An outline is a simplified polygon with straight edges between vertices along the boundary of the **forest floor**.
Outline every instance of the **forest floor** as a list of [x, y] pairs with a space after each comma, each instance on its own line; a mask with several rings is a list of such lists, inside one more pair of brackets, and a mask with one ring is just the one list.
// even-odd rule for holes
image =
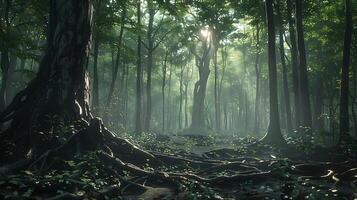
[[276, 148], [263, 144], [253, 138], [243, 138], [228, 136], [223, 137], [203, 136], [188, 137], [148, 134], [139, 138], [134, 138], [137, 144], [162, 161], [176, 163], [170, 166], [153, 166], [147, 165], [139, 168], [131, 164], [122, 164], [123, 169], [120, 174], [115, 170], [116, 164], [103, 164], [101, 152], [93, 152], [78, 156], [71, 160], [62, 160], [61, 166], [42, 172], [24, 171], [14, 174], [2, 175], [0, 179], [0, 199], [128, 199], [236, 199], [357, 199], [357, 159], [353, 151], [356, 147], [346, 147], [346, 152], [337, 151], [332, 148], [313, 145], [310, 140], [317, 138], [311, 137], [309, 141], [297, 138], [289, 140], [289, 146]]

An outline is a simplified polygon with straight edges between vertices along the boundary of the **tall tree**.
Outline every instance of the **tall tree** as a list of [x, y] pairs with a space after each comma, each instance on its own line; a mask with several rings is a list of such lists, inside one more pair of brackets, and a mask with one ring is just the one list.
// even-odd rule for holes
[[311, 127], [312, 125], [312, 119], [310, 103], [309, 87], [308, 80], [307, 65], [306, 58], [305, 43], [304, 39], [303, 18], [303, 0], [295, 0], [296, 8], [296, 20], [297, 40], [299, 60], [299, 64], [300, 86], [301, 111], [301, 124], [305, 127]]
[[259, 132], [260, 127], [260, 123], [259, 119], [260, 115], [259, 109], [260, 105], [260, 87], [261, 67], [259, 66], [260, 56], [260, 28], [258, 23], [256, 26], [256, 50], [255, 65], [254, 63], [255, 68], [256, 82], [255, 101], [255, 108], [254, 121], [254, 132], [257, 133]]
[[99, 87], [98, 68], [98, 59], [100, 42], [98, 37], [97, 36], [94, 40], [93, 59], [93, 101], [92, 106], [94, 110], [98, 112], [99, 110]]
[[[41, 61], [37, 75], [28, 85], [24, 90], [17, 94], [11, 104], [1, 113], [0, 118], [1, 122], [11, 120], [11, 124], [9, 128], [2, 132], [1, 141], [16, 141], [16, 145], [11, 149], [14, 153], [10, 156], [17, 159], [22, 158], [29, 160], [37, 157], [56, 144], [55, 134], [62, 130], [60, 127], [73, 125], [77, 128], [88, 125], [85, 121], [91, 119], [91, 115], [89, 109], [89, 87], [88, 76], [86, 68], [90, 46], [91, 26], [91, 19], [92, 7], [89, 0], [67, 1], [69, 0], [51, 0], [47, 44], [45, 54]], [[77, 148], [73, 144], [68, 150]], [[6, 155], [1, 155], [0, 160], [3, 160]], [[92, 137], [88, 135], [88, 142]], [[0, 148], [7, 148], [5, 144]]]
[[179, 110], [178, 114], [179, 120], [178, 118], [179, 129], [182, 129], [182, 121], [183, 117], [182, 119], [183, 99], [183, 94], [184, 96], [183, 91], [184, 93], [183, 86], [183, 77], [184, 71], [186, 67], [185, 66], [184, 68], [182, 63], [180, 64], [180, 68], [179, 83], [180, 83], [179, 90], [180, 93], [179, 98]]
[[[112, 76], [112, 80], [110, 85], [108, 97], [107, 102], [107, 107], [109, 107], [111, 103], [113, 96], [115, 86], [118, 74], [120, 61], [122, 52], [122, 43], [123, 39], [124, 31], [126, 20], [126, 15], [127, 11], [125, 3], [123, 3], [122, 8], [121, 16], [120, 21], [120, 31], [118, 39], [117, 52], [114, 66], [114, 70]], [[125, 67], [123, 65], [123, 71], [125, 71]], [[122, 76], [123, 77], [125, 73], [123, 73]]]
[[267, 134], [263, 137], [262, 141], [273, 144], [285, 144], [285, 141], [281, 133], [280, 126], [278, 106], [277, 82], [277, 75], [275, 47], [275, 36], [276, 36], [275, 32], [274, 19], [273, 0], [266, 0], [267, 26], [268, 24], [268, 55], [269, 77], [269, 100], [270, 98], [269, 105], [270, 109], [269, 116], [269, 120], [270, 120]]
[[168, 50], [166, 50], [165, 55], [165, 57], [162, 66], [162, 83], [161, 87], [162, 99], [162, 132], [166, 131], [165, 130], [165, 120], [166, 122], [165, 114], [166, 110], [165, 109], [165, 92], [166, 82], [167, 66], [167, 62], [169, 54]]
[[293, 9], [292, 0], [287, 0], [287, 19], [289, 27], [290, 43], [291, 62], [292, 68], [293, 87], [294, 97], [294, 102], [295, 124], [295, 128], [297, 128], [300, 126], [301, 116], [300, 86], [299, 74], [298, 65], [298, 53], [296, 41], [296, 36], [293, 17], [292, 18], [293, 13]]
[[147, 46], [148, 57], [147, 62], [147, 69], [146, 73], [147, 77], [146, 90], [146, 98], [147, 96], [146, 105], [146, 112], [144, 125], [145, 131], [149, 131], [150, 127], [152, 108], [152, 96], [151, 91], [152, 73], [153, 61], [154, 45], [154, 29], [153, 29], [155, 14], [155, 10], [153, 6], [153, 1], [151, 0], [147, 0], [148, 11], [149, 13], [149, 18], [147, 34], [148, 45]]
[[209, 69], [211, 57], [210, 53], [211, 51], [211, 36], [209, 30], [203, 30], [201, 33], [202, 47], [203, 49], [201, 57], [194, 49], [190, 51], [195, 55], [196, 67], [198, 68], [199, 76], [199, 80], [195, 84], [193, 94], [193, 98], [192, 117], [191, 128], [201, 128], [205, 127], [205, 116], [204, 111], [206, 91], [208, 78], [210, 73], [210, 69]]
[[[8, 74], [10, 62], [9, 57], [9, 48], [5, 45], [1, 50], [1, 58], [0, 65], [2, 73], [2, 77], [0, 91], [0, 111], [4, 111], [6, 104], [6, 90], [8, 83]], [[3, 19], [4, 22], [1, 22], [5, 30], [5, 33], [7, 37], [10, 35], [10, 28], [11, 24], [10, 19], [10, 12], [12, 5], [12, 0], [6, 0], [4, 3], [4, 7], [5, 7]]]
[[139, 135], [142, 131], [142, 94], [141, 90], [142, 86], [142, 75], [141, 56], [141, 45], [142, 41], [140, 31], [139, 31], [141, 27], [141, 0], [137, 0], [137, 27], [139, 34], [138, 32], [137, 41], [137, 59], [136, 78], [136, 103], [135, 122], [135, 132]]
[[283, 90], [284, 102], [285, 107], [284, 107], [286, 114], [286, 129], [289, 134], [292, 130], [292, 118], [290, 100], [289, 88], [288, 81], [287, 72], [287, 68], [285, 58], [284, 36], [284, 31], [283, 16], [281, 10], [280, 5], [278, 5], [277, 10], [277, 12], [279, 16], [279, 41], [280, 59], [282, 67]]
[[94, 21], [93, 30], [94, 34], [93, 35], [94, 39], [93, 56], [93, 99], [92, 106], [96, 112], [99, 112], [100, 107], [99, 102], [99, 87], [98, 66], [98, 62], [99, 50], [101, 41], [100, 34], [100, 22], [99, 24], [101, 12], [102, 0], [98, 0], [94, 5]]
[[343, 61], [341, 69], [341, 78], [340, 101], [340, 137], [339, 144], [340, 144], [345, 141], [346, 138], [349, 132], [349, 111], [348, 107], [349, 91], [349, 75], [350, 55], [350, 51], [352, 39], [352, 1], [350, 0], [345, 0], [345, 34], [344, 38], [343, 57]]

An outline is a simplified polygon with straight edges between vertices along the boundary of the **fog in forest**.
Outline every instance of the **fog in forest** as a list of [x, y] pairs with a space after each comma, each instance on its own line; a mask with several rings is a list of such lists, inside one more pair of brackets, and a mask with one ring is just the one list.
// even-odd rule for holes
[[0, 101], [0, 199], [357, 199], [357, 194], [357, 66], [357, 2], [349, 0], [150, 0], [0, 0], [0, 54], [1, 76]]

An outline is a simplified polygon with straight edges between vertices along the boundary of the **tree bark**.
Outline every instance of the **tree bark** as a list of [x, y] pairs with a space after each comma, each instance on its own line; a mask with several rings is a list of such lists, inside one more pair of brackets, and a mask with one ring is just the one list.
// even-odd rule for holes
[[[219, 114], [218, 114], [220, 118], [221, 120], [221, 102], [223, 86], [223, 82], [225, 77], [225, 72], [227, 64], [227, 53], [228, 55], [227, 48], [224, 46], [222, 46], [221, 56], [222, 58], [222, 71], [221, 76], [218, 87], [218, 100], [219, 110], [218, 108]], [[220, 128], [222, 128], [222, 126], [220, 123]]]
[[307, 66], [306, 59], [305, 44], [304, 40], [303, 19], [302, 12], [303, 14], [303, 0], [295, 0], [296, 4], [296, 22], [297, 36], [297, 40], [299, 56], [299, 61], [300, 87], [301, 111], [301, 120], [302, 126], [307, 127], [312, 127], [312, 119], [310, 103], [309, 87], [308, 80]]
[[293, 82], [294, 102], [295, 124], [295, 129], [299, 128], [301, 120], [301, 115], [300, 88], [299, 84], [300, 85], [298, 65], [298, 53], [296, 41], [296, 35], [294, 25], [294, 21], [292, 17], [293, 9], [292, 0], [287, 0], [287, 18], [289, 26], [289, 31], [291, 47], [290, 49], [291, 57], [292, 72]]
[[215, 125], [216, 131], [218, 131], [219, 132], [221, 128], [221, 120], [220, 115], [221, 115], [220, 111], [220, 107], [218, 95], [218, 90], [219, 85], [218, 80], [218, 65], [217, 61], [218, 45], [218, 41], [216, 41], [218, 37], [216, 35], [213, 37], [217, 38], [215, 40], [214, 53], [214, 99], [215, 117]]
[[6, 105], [6, 90], [8, 82], [8, 78], [9, 60], [9, 55], [7, 50], [3, 50], [1, 53], [1, 63], [2, 77], [0, 91], [0, 111], [2, 111], [5, 109]]
[[321, 77], [320, 77], [316, 80], [318, 80], [316, 84], [315, 90], [314, 113], [313, 122], [313, 126], [315, 130], [319, 131], [323, 130], [323, 120], [322, 115], [323, 97], [323, 81]]
[[195, 84], [193, 94], [193, 100], [192, 117], [191, 128], [204, 128], [205, 126], [205, 122], [204, 105], [206, 93], [207, 83], [210, 72], [209, 66], [210, 64], [210, 53], [211, 45], [207, 43], [209, 43], [208, 39], [206, 38], [203, 42], [203, 53], [202, 57], [201, 57], [196, 54], [196, 67], [198, 68], [199, 72], [199, 79]]
[[190, 85], [194, 72], [194, 68], [192, 68], [190, 75], [189, 73], [190, 71], [188, 70], [192, 67], [190, 66], [186, 68], [186, 80], [184, 84], [185, 86], [185, 128], [188, 128], [189, 126], [189, 115], [188, 110], [189, 112], [188, 101], [188, 86]]
[[[113, 96], [116, 80], [118, 75], [119, 67], [120, 60], [122, 51], [122, 44], [124, 32], [126, 16], [126, 11], [125, 2], [123, 8], [121, 15], [120, 30], [118, 41], [117, 52], [115, 61], [114, 70], [112, 76], [112, 80], [110, 85], [109, 94], [108, 92], [107, 107], [109, 107], [110, 106]], [[124, 67], [123, 68], [124, 70]]]
[[[353, 67], [352, 65], [352, 73], [353, 73], [352, 77], [353, 81], [352, 79], [353, 86], [352, 95], [351, 107], [352, 117], [354, 124], [354, 129], [355, 133], [354, 134], [356, 138], [357, 136], [357, 113], [355, 109], [355, 107], [357, 103], [357, 71], [356, 62]], [[357, 48], [357, 44], [355, 44], [354, 46], [355, 51]]]
[[350, 51], [352, 39], [352, 0], [345, 0], [345, 33], [344, 40], [343, 57], [343, 61], [341, 71], [341, 78], [340, 101], [340, 135], [339, 144], [346, 141], [346, 139], [349, 133], [349, 111], [348, 107], [349, 97], [349, 75], [350, 55]]
[[99, 47], [100, 45], [98, 37], [97, 37], [94, 42], [93, 63], [93, 101], [92, 108], [98, 113], [100, 109], [99, 106], [99, 88], [98, 71], [98, 61]]
[[259, 110], [260, 104], [260, 75], [261, 69], [259, 65], [260, 55], [260, 28], [258, 23], [256, 26], [256, 55], [255, 62], [254, 67], [255, 65], [256, 82], [255, 101], [255, 105], [254, 124], [254, 131], [256, 134], [259, 133], [260, 127], [260, 119], [259, 121], [260, 114]]
[[11, 102], [13, 97], [14, 97], [14, 78], [14, 74], [17, 66], [18, 60], [17, 56], [16, 55], [12, 53], [11, 55], [10, 53], [9, 65], [7, 77], [6, 97], [6, 105]]
[[278, 10], [279, 18], [280, 16], [279, 34], [280, 58], [282, 66], [283, 86], [284, 101], [286, 116], [286, 124], [287, 132], [290, 133], [292, 132], [292, 117], [291, 110], [290, 99], [288, 83], [287, 72], [287, 68], [285, 58], [284, 38], [283, 32], [284, 33], [283, 25], [282, 16], [280, 12], [280, 7]]
[[178, 115], [179, 119], [178, 120], [179, 124], [179, 128], [181, 131], [182, 127], [182, 116], [183, 100], [183, 78], [184, 68], [182, 63], [180, 66], [180, 81], [179, 79], [180, 85], [180, 89], [179, 106], [179, 110]]
[[[50, 12], [47, 45], [44, 57], [42, 58], [36, 78], [32, 80], [26, 88], [16, 95], [13, 101], [0, 115], [1, 122], [11, 121], [10, 127], [1, 133], [1, 141], [15, 141], [14, 149], [5, 145], [1, 145], [1, 152], [10, 148], [13, 153], [12, 157], [16, 159], [26, 156], [35, 157], [52, 148], [54, 143], [59, 143], [56, 134], [63, 134], [61, 126], [68, 127], [73, 125], [76, 129], [88, 124], [85, 121], [92, 119], [89, 109], [89, 88], [88, 75], [86, 71], [90, 46], [92, 8], [89, 0], [79, 0], [75, 1], [61, 0], [52, 0], [50, 3]], [[3, 160], [5, 155], [2, 154], [0, 160]]]
[[173, 68], [171, 63], [170, 65], [169, 70], [170, 74], [169, 72], [168, 87], [168, 98], [167, 103], [168, 107], [167, 112], [167, 130], [170, 131], [172, 126], [171, 122], [172, 116], [171, 109], [172, 111], [172, 105], [171, 100], [172, 100], [171, 96], [172, 82], [172, 74]]
[[[3, 50], [2, 48], [1, 55], [1, 60], [0, 65], [2, 72], [2, 78], [0, 90], [0, 112], [4, 110], [6, 106], [6, 90], [8, 82], [8, 73], [10, 61], [9, 60], [9, 51], [8, 47], [5, 46]], [[5, 3], [4, 19], [5, 25], [4, 23], [5, 33], [6, 35], [10, 34], [10, 16], [9, 16], [12, 5], [12, 0], [6, 0]]]
[[[142, 128], [142, 94], [141, 90], [142, 84], [142, 75], [141, 56], [141, 36], [139, 32], [137, 40], [137, 60], [136, 79], [136, 106], [135, 125], [135, 131], [137, 134], [141, 134], [143, 129]], [[139, 31], [141, 24], [141, 0], [137, 0], [137, 28]]]
[[270, 98], [269, 105], [270, 109], [269, 116], [269, 120], [270, 120], [267, 134], [266, 134], [262, 140], [265, 142], [275, 144], [285, 144], [285, 141], [281, 133], [280, 126], [278, 106], [277, 83], [276, 55], [275, 54], [275, 34], [274, 17], [273, 4], [273, 0], [266, 0], [266, 11], [267, 15], [268, 33], [268, 55], [269, 63], [268, 61], [269, 69], [269, 100]]
[[155, 11], [153, 7], [153, 3], [152, 0], [147, 1], [149, 16], [148, 28], [147, 33], [148, 46], [147, 50], [148, 54], [147, 65], [147, 72], [146, 95], [147, 99], [145, 121], [145, 131], [149, 131], [150, 127], [151, 118], [152, 106], [151, 81], [152, 83], [152, 71], [153, 61], [154, 45], [153, 26], [155, 14]]
[[102, 0], [99, 0], [94, 6], [94, 22], [93, 35], [94, 39], [93, 56], [93, 99], [92, 106], [93, 110], [97, 113], [99, 113], [100, 109], [99, 98], [99, 87], [98, 66], [98, 60], [100, 44], [101, 43], [100, 38], [100, 27], [99, 22], [101, 14], [101, 8]]
[[162, 99], [162, 132], [165, 132], [165, 120], [166, 122], [165, 114], [166, 110], [165, 109], [165, 91], [166, 81], [167, 65], [168, 51], [166, 51], [164, 62], [162, 68], [162, 83], [161, 87]]

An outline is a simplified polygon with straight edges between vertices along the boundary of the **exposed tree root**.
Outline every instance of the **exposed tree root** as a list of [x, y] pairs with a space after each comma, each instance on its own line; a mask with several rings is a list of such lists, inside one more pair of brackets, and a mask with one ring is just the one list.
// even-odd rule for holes
[[[19, 161], [0, 168], [0, 173], [5, 174], [28, 168], [35, 172], [40, 173], [53, 169], [59, 169], [64, 161], [73, 159], [77, 155], [95, 151], [107, 174], [111, 174], [121, 183], [106, 186], [100, 190], [94, 192], [90, 195], [98, 199], [103, 199], [107, 196], [121, 196], [129, 198], [157, 198], [172, 197], [180, 193], [179, 189], [186, 184], [193, 183], [214, 189], [223, 193], [228, 193], [246, 184], [263, 185], [273, 182], [284, 182], [293, 180], [292, 175], [297, 180], [305, 180], [328, 181], [337, 184], [350, 184], [351, 188], [355, 187], [357, 172], [354, 161], [349, 161], [338, 163], [331, 162], [302, 164], [297, 161], [286, 161], [292, 168], [282, 173], [291, 173], [291, 177], [285, 177], [273, 170], [275, 164], [279, 164], [278, 159], [272, 158], [265, 159], [265, 154], [261, 157], [249, 155], [242, 157], [233, 156], [236, 152], [232, 150], [217, 150], [197, 159], [193, 156], [166, 155], [161, 153], [144, 151], [126, 140], [118, 137], [104, 127], [102, 121], [94, 117], [85, 127], [74, 133], [63, 143], [44, 152], [38, 157], [31, 155]], [[48, 199], [83, 199], [83, 196], [71, 192], [67, 192]], [[270, 192], [255, 194], [242, 191], [241, 194], [258, 198], [274, 194]], [[86, 185], [75, 178], [66, 180], [74, 185]], [[56, 185], [47, 188], [39, 193], [51, 193], [56, 190]], [[173, 172], [172, 167], [176, 167], [177, 172]], [[219, 157], [223, 155], [224, 159]]]
[[222, 164], [217, 166], [213, 166], [200, 171], [196, 174], [205, 175], [203, 174], [208, 174], [213, 171], [214, 172], [219, 172], [224, 170], [228, 170], [245, 171], [252, 171], [259, 172], [259, 169], [253, 166], [249, 166], [243, 163], [239, 162], [230, 162], [232, 163]]

